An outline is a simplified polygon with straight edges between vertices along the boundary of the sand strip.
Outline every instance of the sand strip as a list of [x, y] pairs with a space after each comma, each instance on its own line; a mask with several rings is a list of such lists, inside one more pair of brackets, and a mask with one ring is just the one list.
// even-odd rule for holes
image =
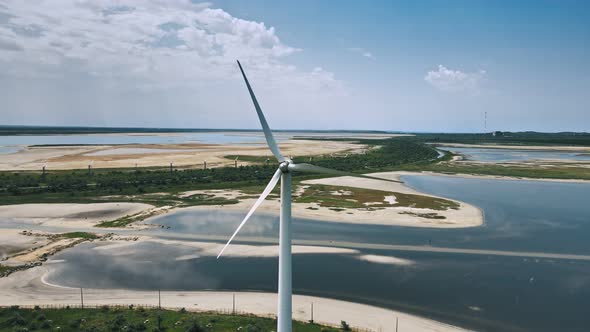
[[[331, 325], [339, 325], [341, 320], [345, 320], [353, 327], [365, 328], [374, 331], [395, 331], [395, 323], [398, 318], [398, 331], [432, 332], [465, 331], [463, 329], [442, 323], [412, 315], [368, 305], [311, 296], [293, 295], [293, 316], [295, 320], [308, 321], [311, 316], [311, 302], [314, 307], [314, 320], [319, 323], [325, 323]], [[277, 296], [273, 293], [251, 292], [189, 291], [165, 291], [161, 293], [162, 306], [172, 308], [185, 308], [189, 310], [215, 310], [231, 312], [233, 294], [236, 294], [236, 311], [267, 316], [276, 313]], [[0, 279], [0, 305], [76, 305], [80, 303], [80, 290], [43, 283], [43, 276], [49, 271], [46, 267], [40, 266]], [[87, 306], [114, 305], [157, 305], [158, 299], [157, 292], [105, 289], [84, 289], [84, 301]]]

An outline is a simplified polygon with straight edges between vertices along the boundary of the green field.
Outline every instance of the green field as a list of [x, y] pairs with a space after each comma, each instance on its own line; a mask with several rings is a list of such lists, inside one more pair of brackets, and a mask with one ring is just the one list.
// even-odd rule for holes
[[[0, 308], [0, 332], [41, 331], [85, 332], [120, 331], [143, 331], [222, 332], [233, 332], [237, 331], [252, 332], [266, 332], [276, 330], [276, 319], [243, 315], [230, 315], [206, 313], [193, 313], [182, 310], [177, 311], [152, 309], [132, 308], [120, 308], [116, 309], [106, 307], [94, 309], [65, 308], [61, 309], [24, 309], [16, 307]], [[293, 321], [293, 331], [302, 332], [333, 332], [343, 330], [319, 325]]]
[[[459, 209], [459, 204], [453, 201], [434, 197], [419, 195], [355, 188], [349, 187], [322, 185], [310, 185], [300, 196], [295, 198], [294, 202], [299, 203], [318, 203], [321, 207], [338, 208], [351, 208], [356, 209], [361, 208], [372, 209], [376, 209], [388, 207], [411, 207], [415, 208], [439, 210], [455, 209]], [[392, 204], [383, 200], [388, 196], [395, 196], [395, 203]]]

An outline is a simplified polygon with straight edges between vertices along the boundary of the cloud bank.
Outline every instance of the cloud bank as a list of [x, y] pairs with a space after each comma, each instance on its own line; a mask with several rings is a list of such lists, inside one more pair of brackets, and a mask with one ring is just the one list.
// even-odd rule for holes
[[287, 57], [304, 50], [286, 44], [279, 37], [275, 28], [260, 22], [238, 18], [221, 9], [213, 8], [207, 3], [194, 3], [189, 0], [128, 0], [58, 1], [49, 0], [31, 1], [10, 0], [0, 3], [0, 88], [4, 88], [5, 107], [14, 110], [4, 118], [4, 123], [31, 123], [30, 118], [49, 124], [70, 123], [105, 124], [106, 119], [125, 116], [116, 109], [129, 111], [129, 124], [133, 124], [140, 114], [145, 114], [136, 125], [155, 125], [161, 120], [156, 112], [167, 111], [192, 110], [193, 126], [208, 126], [209, 113], [219, 109], [229, 110], [238, 104], [228, 99], [222, 91], [241, 84], [235, 60], [239, 58], [253, 82], [265, 82], [264, 86], [255, 84], [259, 93], [278, 97], [291, 92], [298, 99], [310, 99], [317, 94], [328, 96], [340, 93], [343, 84], [332, 73], [320, 67], [304, 70], [289, 64]]
[[195, 4], [188, 0], [117, 1], [113, 0], [85, 1], [40, 1], [32, 2], [13, 0], [0, 6], [0, 17], [5, 17], [0, 22], [0, 60], [5, 70], [10, 65], [9, 73], [16, 76], [45, 74], [49, 71], [78, 71], [100, 76], [141, 79], [164, 85], [187, 79], [219, 79], [228, 77], [228, 70], [235, 72], [235, 60], [240, 59], [254, 69], [282, 75], [326, 78], [331, 75], [315, 75], [298, 71], [291, 66], [282, 63], [280, 59], [302, 50], [282, 43], [273, 27], [268, 27], [262, 22], [249, 21], [234, 17], [223, 10], [210, 8], [208, 4]]

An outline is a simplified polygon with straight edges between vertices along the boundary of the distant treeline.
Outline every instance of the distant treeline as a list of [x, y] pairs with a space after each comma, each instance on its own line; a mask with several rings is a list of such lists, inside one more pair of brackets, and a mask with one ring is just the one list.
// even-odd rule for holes
[[[0, 126], [0, 136], [19, 135], [48, 135], [71, 134], [95, 134], [118, 133], [170, 133], [193, 132], [261, 132], [261, 130], [243, 129], [211, 129], [189, 128], [155, 128], [133, 127], [81, 127], [59, 126], [52, 127], [48, 126]], [[386, 133], [383, 131], [340, 130], [272, 130], [275, 132], [291, 132], [314, 133]]]
[[455, 143], [476, 144], [480, 143], [489, 144], [497, 144], [546, 145], [571, 145], [590, 146], [590, 133], [579, 133], [569, 132], [551, 133], [529, 132], [502, 132], [499, 131], [491, 133], [471, 134], [421, 134], [411, 137], [403, 137], [403, 139], [409, 139], [414, 141], [438, 143]]
[[[590, 133], [565, 132], [555, 133], [527, 132], [501, 132], [500, 131], [487, 133], [420, 133], [409, 136], [401, 136], [394, 138], [397, 140], [424, 143], [451, 143], [474, 144], [499, 144], [522, 145], [565, 145], [590, 146]], [[358, 142], [368, 144], [381, 144], [386, 140], [354, 139]], [[352, 139], [340, 138], [305, 138], [307, 139], [349, 141]]]
[[[28, 201], [26, 197], [33, 194], [53, 194], [57, 201], [72, 201], [81, 196], [122, 195], [130, 195], [164, 191], [171, 192], [194, 189], [225, 188], [238, 188], [267, 184], [278, 164], [274, 161], [267, 164], [238, 167], [230, 167], [207, 169], [129, 169], [108, 169], [57, 171], [49, 171], [44, 175], [39, 172], [0, 172], [0, 204], [14, 204], [17, 198], [22, 202]], [[412, 163], [428, 163], [437, 157], [438, 153], [433, 148], [421, 143], [389, 139], [383, 141], [379, 148], [372, 149], [364, 154], [352, 154], [347, 157], [313, 157], [313, 164], [345, 171], [362, 172], [393, 169], [397, 166]], [[296, 162], [309, 162], [308, 157], [295, 158]], [[295, 173], [296, 179], [314, 177]]]

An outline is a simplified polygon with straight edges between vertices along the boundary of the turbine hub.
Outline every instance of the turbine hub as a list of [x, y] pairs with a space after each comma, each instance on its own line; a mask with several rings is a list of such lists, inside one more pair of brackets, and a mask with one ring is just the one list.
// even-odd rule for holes
[[279, 169], [284, 173], [290, 172], [289, 171], [288, 167], [289, 165], [289, 161], [284, 161], [279, 164]]

